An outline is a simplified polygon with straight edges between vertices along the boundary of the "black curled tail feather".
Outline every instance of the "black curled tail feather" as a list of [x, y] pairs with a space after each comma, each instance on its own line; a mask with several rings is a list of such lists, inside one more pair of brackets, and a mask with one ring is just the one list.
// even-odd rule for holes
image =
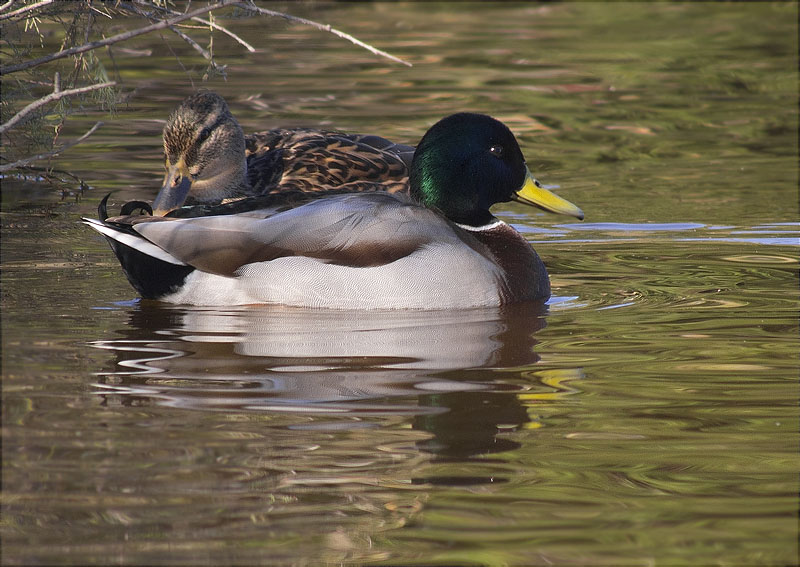
[[140, 214], [152, 216], [153, 214], [153, 210], [150, 204], [143, 201], [129, 201], [122, 206], [121, 212], [121, 216], [129, 216], [133, 215], [135, 211], [139, 211]]
[[[120, 216], [129, 216], [134, 214], [134, 212], [138, 211], [142, 214], [153, 216], [153, 211], [151, 205], [143, 201], [129, 201], [124, 204], [121, 209]], [[112, 193], [108, 193], [101, 201], [98, 206], [98, 216], [99, 220], [104, 221], [109, 218], [107, 207], [108, 200]]]
[[105, 221], [109, 216], [107, 210], [107, 203], [112, 193], [108, 193], [101, 201], [98, 206], [98, 217], [100, 221]]

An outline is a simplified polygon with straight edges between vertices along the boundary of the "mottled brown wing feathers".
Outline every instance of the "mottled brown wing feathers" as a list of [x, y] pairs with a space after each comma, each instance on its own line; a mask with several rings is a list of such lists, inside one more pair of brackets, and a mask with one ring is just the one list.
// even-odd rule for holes
[[414, 147], [397, 144], [378, 136], [346, 134], [325, 131], [298, 129], [276, 129], [247, 136], [248, 181], [254, 194], [260, 194], [291, 190], [310, 192], [328, 191], [334, 187], [345, 187], [350, 191], [384, 191], [391, 192], [408, 191], [408, 168], [414, 151]]

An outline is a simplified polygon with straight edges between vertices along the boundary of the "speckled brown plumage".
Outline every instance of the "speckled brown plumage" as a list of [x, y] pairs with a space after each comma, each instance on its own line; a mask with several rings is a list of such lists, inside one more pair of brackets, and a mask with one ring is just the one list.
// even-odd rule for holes
[[415, 148], [395, 143], [378, 136], [353, 134], [307, 128], [277, 129], [245, 135], [222, 97], [212, 92], [202, 92], [188, 97], [170, 116], [163, 132], [166, 174], [162, 188], [153, 204], [154, 214], [163, 215], [186, 204], [212, 206], [247, 197], [295, 191], [319, 194], [331, 191], [374, 191], [401, 192], [408, 190], [409, 169]]
[[292, 190], [316, 192], [337, 188], [352, 191], [368, 191], [381, 190], [394, 193], [408, 190], [408, 170], [414, 150], [412, 146], [398, 145], [375, 135], [363, 135], [308, 129], [276, 129], [246, 136], [247, 181], [253, 195]]

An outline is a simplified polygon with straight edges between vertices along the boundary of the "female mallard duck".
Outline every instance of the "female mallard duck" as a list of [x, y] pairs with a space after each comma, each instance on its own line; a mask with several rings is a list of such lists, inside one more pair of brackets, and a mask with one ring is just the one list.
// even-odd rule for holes
[[153, 204], [154, 215], [163, 216], [187, 203], [214, 205], [238, 198], [286, 191], [319, 192], [378, 190], [393, 192], [408, 190], [408, 168], [414, 151], [413, 147], [393, 143], [379, 136], [351, 134], [303, 128], [271, 130], [246, 136], [222, 97], [212, 92], [201, 92], [188, 97], [169, 117], [163, 133], [166, 174], [162, 187]]
[[519, 233], [488, 211], [493, 204], [513, 200], [583, 219], [581, 209], [546, 190], [531, 176], [515, 137], [504, 124], [486, 115], [459, 113], [439, 121], [426, 133], [415, 152], [410, 170], [410, 193], [363, 192], [340, 195], [311, 194], [304, 204], [287, 207], [276, 194], [274, 204], [241, 213], [190, 218], [139, 216], [84, 221], [107, 237], [133, 286], [146, 298], [196, 305], [271, 303], [309, 307], [371, 309], [389, 308], [436, 309], [488, 306], [547, 298], [551, 292], [547, 272], [538, 255]]

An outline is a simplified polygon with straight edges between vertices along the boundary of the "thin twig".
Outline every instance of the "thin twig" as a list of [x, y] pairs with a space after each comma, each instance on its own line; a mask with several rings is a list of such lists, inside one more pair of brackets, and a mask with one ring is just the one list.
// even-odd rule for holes
[[80, 143], [90, 136], [100, 127], [105, 123], [101, 122], [97, 122], [94, 126], [79, 138], [63, 146], [59, 149], [54, 151], [30, 157], [8, 164], [0, 166], [0, 173], [25, 165], [31, 162], [55, 156]]
[[113, 19], [113, 16], [112, 16], [106, 12], [104, 12], [90, 5], [91, 6], [89, 6], [91, 10], [100, 14], [108, 18], [109, 19]]
[[187, 77], [191, 85], [191, 89], [195, 89], [194, 79], [191, 74], [185, 66], [179, 56], [175, 52], [171, 45], [166, 39], [163, 34], [163, 32], [159, 32], [159, 36], [168, 49], [178, 65]]
[[8, 0], [6, 3], [1, 6], [0, 7], [0, 12], [5, 10], [11, 6], [15, 1], [16, 0]]
[[[174, 33], [199, 53], [213, 65], [214, 64], [212, 54], [207, 50], [202, 47], [189, 36], [178, 29], [177, 26], [169, 26], [168, 29]], [[140, 16], [148, 19], [152, 22], [159, 21], [158, 17], [153, 15], [152, 13], [147, 13], [132, 5], [122, 4], [122, 8], [131, 11]], [[180, 12], [176, 12], [171, 10], [162, 9], [162, 13], [166, 15], [180, 15]]]
[[226, 6], [236, 4], [235, 0], [222, 0], [216, 3], [182, 15], [134, 30], [72, 48], [15, 65], [0, 66], [0, 75], [21, 71], [41, 64], [116, 43], [154, 31], [170, 27], [180, 22]]
[[363, 42], [352, 36], [346, 33], [336, 29], [327, 24], [322, 24], [314, 21], [299, 17], [258, 7], [244, 2], [238, 2], [237, 6], [247, 10], [274, 17], [279, 17], [294, 22], [300, 23], [311, 26], [322, 31], [326, 31], [351, 42], [373, 53], [410, 67], [412, 64]]
[[[239, 2], [236, 6], [265, 16], [278, 17], [293, 22], [308, 25], [320, 30], [328, 32], [347, 40], [373, 53], [410, 67], [412, 64], [374, 47], [344, 32], [325, 24], [281, 12], [260, 8], [251, 3], [243, 2]], [[224, 28], [215, 24], [210, 21], [205, 21], [198, 18], [191, 18], [195, 21], [199, 21], [205, 24], [209, 24], [214, 28], [226, 33], [238, 41], [252, 52], [256, 51], [251, 46]], [[163, 9], [171, 14], [176, 14], [176, 11]]]
[[[51, 4], [55, 2], [55, 0], [40, 0], [40, 1], [23, 7], [19, 9], [9, 13], [0, 15], [0, 20], [4, 20], [42, 7]], [[1, 9], [5, 9], [8, 3], [1, 8]]]
[[[109, 45], [161, 29], [171, 27], [178, 23], [229, 5], [235, 5], [246, 10], [273, 17], [279, 17], [294, 22], [305, 24], [320, 30], [326, 31], [351, 42], [373, 53], [410, 67], [411, 63], [407, 62], [388, 53], [373, 47], [350, 35], [325, 24], [279, 12], [268, 10], [246, 3], [233, 0], [223, 0], [203, 8], [146, 26], [142, 28], [65, 50], [15, 65], [0, 66], [0, 75], [21, 71], [41, 64]], [[49, 4], [53, 0], [42, 0], [39, 5]], [[0, 15], [0, 19], [7, 18], [10, 14]], [[25, 8], [30, 8], [37, 5], [32, 5]]]
[[256, 51], [255, 48], [238, 36], [226, 28], [215, 23], [210, 20], [204, 20], [195, 16], [192, 20], [196, 21], [209, 26], [229, 36], [235, 40], [247, 49], [251, 53]]
[[192, 38], [185, 34], [174, 26], [170, 26], [168, 29], [174, 33], [199, 53], [207, 60], [213, 64], [213, 58], [212, 54], [195, 42]]
[[107, 87], [115, 86], [117, 83], [112, 81], [73, 89], [63, 90], [57, 90], [59, 85], [56, 83], [54, 92], [39, 99], [26, 106], [5, 123], [0, 126], [0, 134], [11, 128], [24, 117], [35, 110], [49, 103], [65, 97], [92, 91]]
[[[207, 21], [198, 17], [194, 17], [190, 20], [203, 24], [202, 28], [198, 27], [197, 29], [205, 29], [205, 27], [210, 27], [221, 32], [226, 34], [247, 49], [251, 53], [256, 51], [254, 47], [245, 41], [240, 37], [226, 28], [213, 22], [210, 17]], [[120, 7], [133, 12], [140, 16], [146, 17], [152, 20], [155, 19], [153, 16], [145, 13], [129, 3], [120, 3]], [[181, 13], [164, 8], [160, 8], [164, 14], [177, 15]], [[185, 25], [181, 27], [189, 27], [196, 28], [193, 26], [189, 26]]]

